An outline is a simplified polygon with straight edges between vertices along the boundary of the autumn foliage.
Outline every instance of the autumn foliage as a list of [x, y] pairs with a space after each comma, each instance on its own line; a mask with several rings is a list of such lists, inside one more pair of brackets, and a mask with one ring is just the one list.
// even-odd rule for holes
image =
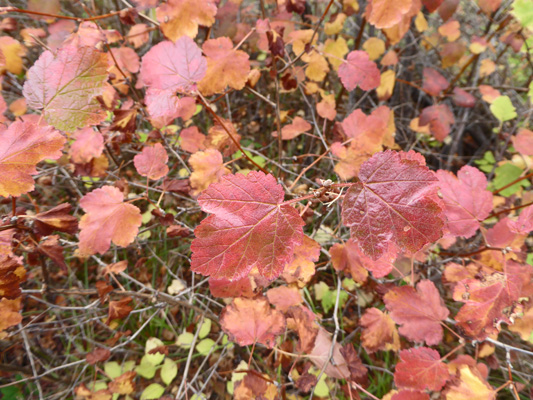
[[110, 1], [14, 0], [0, 9], [0, 398], [151, 399], [296, 399], [317, 398], [405, 400], [531, 399], [533, 372], [533, 190], [533, 132], [531, 128], [533, 93], [533, 3], [529, 0], [345, 0], [341, 2], [293, 0], [150, 0]]

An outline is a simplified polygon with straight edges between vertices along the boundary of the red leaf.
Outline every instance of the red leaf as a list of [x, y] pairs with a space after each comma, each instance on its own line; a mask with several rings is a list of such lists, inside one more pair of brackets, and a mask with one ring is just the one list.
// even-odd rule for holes
[[508, 225], [511, 230], [516, 233], [521, 234], [527, 234], [533, 231], [533, 205], [525, 208], [521, 211], [518, 220], [514, 221], [509, 221]]
[[404, 390], [400, 390], [399, 392], [394, 394], [391, 398], [391, 400], [430, 400], [430, 396], [426, 393], [418, 391]]
[[245, 277], [241, 279], [234, 281], [230, 281], [226, 279], [217, 279], [209, 278], [209, 287], [212, 295], [216, 297], [223, 297], [227, 298], [232, 297], [247, 297], [249, 298], [254, 296], [254, 292], [251, 283], [251, 277]]
[[444, 0], [422, 0], [422, 2], [428, 11], [431, 13], [437, 10], [443, 1]]
[[422, 390], [428, 389], [434, 391], [440, 391], [444, 386], [450, 377], [447, 366], [441, 362], [439, 353], [435, 350], [423, 347], [400, 351], [400, 362], [396, 365], [395, 370], [394, 378], [396, 385], [400, 388], [404, 388]]
[[423, 89], [428, 93], [433, 96], [437, 96], [444, 90], [449, 86], [449, 84], [445, 77], [440, 74], [439, 72], [432, 68], [424, 68], [423, 73]]
[[124, 203], [123, 193], [117, 188], [110, 186], [104, 186], [89, 193], [80, 200], [80, 205], [87, 214], [82, 217], [79, 225], [81, 229], [79, 237], [79, 250], [82, 255], [91, 255], [97, 253], [103, 254], [108, 250], [112, 240], [116, 245], [124, 247], [132, 243], [137, 235], [138, 228], [141, 224], [141, 214], [139, 209], [135, 205]]
[[97, 124], [103, 120], [106, 115], [96, 98], [103, 93], [105, 83], [108, 77], [107, 70], [109, 66], [108, 55], [92, 47], [63, 46], [55, 55], [50, 51], [45, 51], [28, 71], [23, 93], [29, 107], [42, 111], [48, 123], [58, 129], [72, 131], [79, 128]]
[[220, 323], [222, 328], [229, 336], [231, 341], [238, 343], [241, 346], [251, 345], [257, 343], [263, 344], [270, 348], [274, 346], [276, 337], [282, 334], [285, 330], [286, 323], [282, 313], [271, 308], [265, 297], [260, 297], [256, 299], [235, 298], [232, 303], [224, 308], [220, 315]]
[[428, 280], [424, 280], [417, 284], [417, 290], [410, 286], [396, 287], [387, 292], [384, 298], [386, 307], [390, 312], [392, 319], [397, 323], [402, 325], [399, 329], [400, 334], [413, 341], [420, 342], [424, 341], [429, 345], [435, 345], [441, 342], [443, 337], [443, 331], [440, 321], [444, 320], [449, 316], [449, 311], [445, 306], [433, 282]]
[[369, 59], [369, 55], [364, 51], [353, 51], [348, 54], [346, 61], [339, 66], [338, 73], [342, 83], [348, 91], [352, 91], [359, 85], [362, 89], [366, 91], [374, 89], [378, 87], [381, 80], [381, 76], [379, 70], [374, 62]]
[[304, 222], [297, 211], [289, 205], [282, 205], [284, 194], [283, 189], [272, 175], [252, 171], [246, 176], [240, 174], [223, 176], [220, 182], [213, 184], [199, 196], [198, 201], [203, 211], [213, 214], [202, 221], [195, 231], [195, 238], [191, 246], [192, 254], [191, 269], [195, 272], [218, 279], [223, 278], [233, 281], [245, 277], [253, 267], [257, 267], [261, 276], [271, 281], [281, 274], [285, 265], [291, 261], [295, 247], [302, 243]]
[[469, 166], [464, 166], [458, 172], [456, 178], [451, 172], [440, 170], [436, 172], [440, 185], [440, 192], [445, 206], [444, 211], [447, 221], [447, 227], [453, 235], [468, 238], [474, 235], [480, 226], [480, 221], [482, 221], [491, 213], [493, 206], [493, 196], [491, 192], [486, 190], [487, 184], [487, 180], [484, 174], [476, 168]]
[[419, 125], [424, 126], [429, 125], [430, 131], [435, 138], [436, 139], [441, 142], [447, 137], [451, 129], [451, 125], [455, 123], [455, 120], [453, 114], [447, 105], [443, 104], [439, 104], [425, 108], [420, 115], [419, 120]]
[[362, 165], [359, 175], [359, 181], [350, 187], [345, 196], [343, 203], [342, 219], [345, 226], [350, 227], [352, 238], [356, 239], [364, 253], [372, 259], [377, 260], [388, 251], [393, 243], [397, 244], [400, 248], [413, 253], [419, 250], [426, 244], [438, 240], [441, 236], [443, 221], [442, 211], [432, 197], [437, 179], [431, 171], [417, 160], [413, 159], [414, 153], [400, 153], [388, 150], [374, 155]]
[[456, 105], [461, 107], [470, 108], [474, 107], [476, 102], [476, 98], [474, 96], [462, 89], [455, 87], [453, 91], [452, 100]]
[[166, 164], [168, 161], [168, 155], [165, 149], [160, 143], [157, 143], [153, 146], [143, 148], [142, 153], [138, 154], [134, 157], [134, 165], [140, 175], [147, 177], [152, 180], [157, 180], [167, 175], [169, 169]]
[[7, 129], [0, 129], [0, 196], [6, 197], [11, 196], [19, 196], [34, 189], [34, 181], [31, 175], [37, 174], [36, 164], [48, 158], [56, 159], [60, 157], [65, 140], [59, 132], [50, 127], [37, 126], [29, 122], [21, 122], [17, 121], [10, 124]]

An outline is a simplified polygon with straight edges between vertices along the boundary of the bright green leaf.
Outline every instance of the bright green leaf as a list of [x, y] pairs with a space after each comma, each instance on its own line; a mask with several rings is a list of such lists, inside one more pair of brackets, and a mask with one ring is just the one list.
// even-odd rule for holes
[[140, 399], [143, 400], [153, 400], [158, 399], [163, 395], [165, 390], [163, 386], [159, 384], [155, 383], [151, 384], [147, 387], [146, 388], [141, 395]]
[[494, 116], [501, 122], [504, 122], [516, 118], [517, 114], [516, 115], [516, 110], [508, 96], [501, 96], [496, 98], [490, 106], [490, 109]]
[[164, 383], [168, 386], [176, 376], [178, 371], [178, 369], [177, 365], [174, 361], [169, 358], [166, 358], [161, 369], [161, 378]]
[[520, 22], [522, 26], [529, 29], [533, 28], [533, 4], [531, 0], [515, 0], [513, 4], [513, 8], [511, 12], [516, 19]]
[[[495, 177], [492, 183], [492, 187], [495, 189], [499, 189], [507, 185], [520, 177], [523, 171], [518, 167], [514, 165], [509, 163], [504, 164], [499, 166], [495, 169]], [[505, 189], [498, 194], [505, 197], [508, 197], [520, 190], [521, 187], [526, 187], [530, 185], [529, 180], [522, 180]]]

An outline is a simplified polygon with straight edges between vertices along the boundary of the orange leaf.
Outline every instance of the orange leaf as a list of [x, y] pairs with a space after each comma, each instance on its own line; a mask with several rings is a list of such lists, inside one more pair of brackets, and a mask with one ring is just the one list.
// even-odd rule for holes
[[104, 254], [110, 247], [111, 241], [119, 246], [125, 247], [132, 243], [137, 235], [138, 229], [141, 224], [141, 215], [140, 211], [136, 206], [129, 204], [123, 202], [124, 198], [122, 192], [117, 188], [110, 186], [105, 186], [89, 193], [80, 200], [80, 205], [86, 213], [80, 220], [79, 251], [81, 256], [87, 256], [97, 253]]
[[161, 24], [161, 28], [166, 37], [174, 41], [185, 35], [195, 39], [198, 32], [198, 25], [209, 27], [215, 22], [215, 16], [217, 12], [217, 7], [215, 2], [210, 0], [203, 0], [199, 2], [195, 0], [170, 0], [157, 7], [156, 11], [157, 19]]

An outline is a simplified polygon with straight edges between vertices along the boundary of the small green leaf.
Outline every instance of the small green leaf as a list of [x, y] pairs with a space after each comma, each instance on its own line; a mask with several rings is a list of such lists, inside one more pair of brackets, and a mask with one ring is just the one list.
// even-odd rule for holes
[[164, 362], [160, 372], [162, 381], [168, 386], [176, 376], [178, 371], [177, 365], [174, 361], [169, 358], [166, 358]]
[[141, 363], [136, 367], [135, 372], [141, 376], [147, 379], [151, 379], [155, 376], [156, 370], [156, 366], [146, 359], [147, 355], [146, 355], [141, 359]]
[[116, 378], [122, 374], [122, 370], [120, 366], [117, 362], [113, 361], [109, 362], [104, 363], [104, 370], [106, 374], [110, 379], [114, 379]]
[[529, 28], [529, 29], [533, 28], [533, 5], [531, 0], [515, 0], [513, 4], [513, 8], [511, 12], [515, 18], [519, 21], [524, 28]]
[[193, 334], [188, 332], [183, 332], [185, 333], [180, 334], [177, 339], [176, 341], [176, 345], [184, 349], [189, 349], [194, 339], [194, 335]]
[[[504, 164], [499, 166], [495, 169], [495, 177], [492, 183], [493, 189], [499, 189], [507, 185], [520, 177], [523, 171], [518, 167], [514, 165], [509, 163]], [[528, 180], [524, 179], [501, 191], [499, 195], [506, 197], [508, 197], [515, 193], [519, 191], [521, 187], [526, 187], [530, 185], [530, 183]]]
[[155, 366], [159, 365], [164, 360], [165, 356], [165, 354], [159, 353], [157, 352], [153, 354], [148, 354], [151, 350], [161, 346], [164, 346], [164, 344], [160, 339], [154, 338], [150, 338], [146, 341], [145, 350], [145, 354], [146, 360]]
[[314, 285], [314, 289], [315, 295], [316, 300], [322, 300], [330, 290], [328, 286], [325, 282], [322, 281]]
[[490, 109], [493, 114], [500, 122], [504, 122], [513, 119], [517, 117], [516, 110], [508, 96], [501, 96], [496, 98], [490, 106]]
[[215, 345], [215, 343], [212, 339], [206, 338], [208, 339], [204, 339], [201, 341], [196, 345], [196, 349], [200, 355], [205, 356], [208, 354]]
[[533, 253], [529, 253], [527, 254], [526, 263], [533, 266]]
[[202, 339], [206, 337], [210, 332], [211, 330], [212, 322], [211, 320], [206, 318], [203, 322], [200, 328], [199, 334], [198, 335], [200, 339]]
[[163, 394], [165, 390], [163, 386], [159, 384], [155, 383], [151, 384], [147, 387], [146, 388], [141, 395], [140, 399], [143, 400], [152, 400], [159, 399]]

